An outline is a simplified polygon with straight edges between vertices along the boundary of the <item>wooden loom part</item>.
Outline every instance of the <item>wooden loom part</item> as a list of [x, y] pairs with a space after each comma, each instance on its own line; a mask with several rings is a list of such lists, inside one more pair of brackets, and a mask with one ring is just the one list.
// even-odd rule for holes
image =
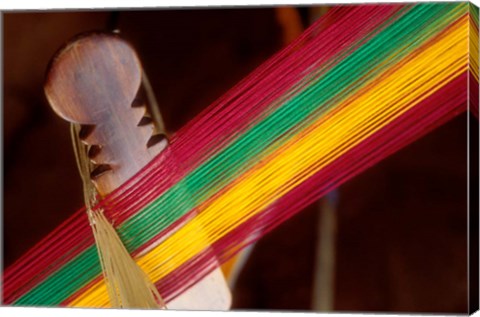
[[[88, 33], [74, 39], [56, 54], [50, 65], [45, 84], [45, 93], [52, 108], [64, 120], [81, 125], [80, 139], [90, 146], [89, 156], [95, 167], [91, 176], [97, 190], [103, 196], [118, 188], [149, 162], [168, 145], [164, 131], [156, 131], [152, 121], [146, 113], [146, 104], [136, 97], [142, 82], [142, 69], [141, 64], [133, 48], [117, 35], [104, 33]], [[221, 269], [217, 268], [196, 284], [168, 303], [169, 309], [226, 310], [230, 308], [231, 295]]]

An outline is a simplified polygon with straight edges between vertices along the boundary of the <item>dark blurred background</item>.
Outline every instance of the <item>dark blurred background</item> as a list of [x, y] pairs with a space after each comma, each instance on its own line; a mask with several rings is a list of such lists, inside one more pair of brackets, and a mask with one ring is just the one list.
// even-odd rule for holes
[[[280, 7], [276, 8], [210, 9], [185, 10], [49, 12], [7, 13], [3, 15], [4, 115], [4, 203], [3, 207], [4, 239], [4, 266], [8, 266], [82, 205], [82, 188], [75, 164], [67, 123], [56, 116], [46, 102], [42, 86], [47, 64], [57, 49], [72, 36], [85, 31], [119, 28], [123, 36], [136, 48], [153, 87], [168, 131], [175, 131], [275, 52], [301, 33], [311, 22], [326, 12], [328, 7]], [[339, 201], [333, 208], [334, 222], [330, 229], [333, 269], [329, 271], [331, 301], [322, 308], [317, 305], [316, 280], [318, 272], [318, 249], [324, 220], [321, 200], [282, 225], [257, 243], [239, 274], [233, 289], [234, 309], [289, 310], [382, 311], [454, 312], [465, 313], [467, 309], [467, 161], [467, 116], [461, 115], [444, 126], [348, 182], [337, 191]]]

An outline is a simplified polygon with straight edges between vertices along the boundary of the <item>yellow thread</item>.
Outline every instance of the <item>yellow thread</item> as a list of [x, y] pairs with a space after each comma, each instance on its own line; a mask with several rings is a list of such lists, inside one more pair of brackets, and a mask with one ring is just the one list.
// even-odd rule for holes
[[470, 70], [477, 82], [479, 81], [479, 30], [475, 27], [475, 23], [473, 21], [472, 17], [470, 17], [469, 22], [470, 22], [469, 35], [469, 41], [470, 63]]

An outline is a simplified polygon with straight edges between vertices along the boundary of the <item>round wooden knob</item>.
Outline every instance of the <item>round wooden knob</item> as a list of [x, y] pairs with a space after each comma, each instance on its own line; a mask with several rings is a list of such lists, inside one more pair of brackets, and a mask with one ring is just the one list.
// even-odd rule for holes
[[71, 122], [83, 124], [97, 124], [102, 122], [113, 112], [128, 112], [132, 102], [141, 84], [142, 68], [133, 48], [126, 42], [113, 34], [94, 33], [81, 36], [68, 44], [56, 54], [50, 65], [45, 85], [45, 92], [52, 108], [59, 116]]

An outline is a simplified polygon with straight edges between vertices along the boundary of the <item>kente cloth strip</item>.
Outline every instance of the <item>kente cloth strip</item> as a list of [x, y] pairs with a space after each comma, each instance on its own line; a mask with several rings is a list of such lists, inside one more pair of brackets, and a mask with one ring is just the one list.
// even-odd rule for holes
[[[478, 118], [478, 9], [467, 2], [451, 3], [386, 4], [336, 6], [287, 47], [276, 54], [172, 136], [169, 147], [123, 186], [100, 201], [98, 205], [113, 224], [130, 253], [155, 284], [167, 303], [242, 249], [333, 189], [468, 109]], [[107, 307], [109, 302], [93, 237], [86, 214], [82, 208], [4, 272], [4, 304], [49, 306]]]

